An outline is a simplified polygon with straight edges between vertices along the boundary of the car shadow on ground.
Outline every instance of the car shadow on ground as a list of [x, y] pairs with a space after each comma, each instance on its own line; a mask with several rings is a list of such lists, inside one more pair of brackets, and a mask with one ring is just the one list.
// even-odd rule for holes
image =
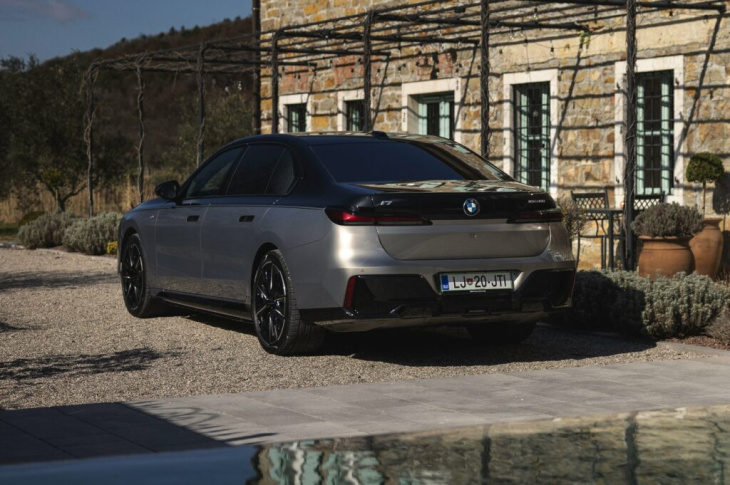
[[[612, 335], [600, 335], [547, 325], [538, 325], [534, 333], [521, 344], [487, 346], [473, 340], [466, 329], [459, 327], [433, 327], [393, 329], [354, 333], [327, 333], [323, 347], [315, 354], [320, 356], [333, 355], [344, 356], [366, 361], [383, 362], [416, 367], [433, 366], [437, 367], [458, 366], [497, 365], [506, 363], [575, 360], [580, 360], [645, 351], [657, 347], [653, 341]], [[191, 320], [226, 330], [243, 333], [256, 338], [254, 327], [249, 323], [211, 316], [195, 314], [186, 316]]]
[[471, 339], [466, 329], [458, 327], [442, 327], [381, 330], [360, 334], [330, 334], [322, 353], [329, 354], [346, 355], [360, 360], [385, 362], [414, 367], [433, 366], [437, 367], [456, 366], [496, 365], [508, 363], [580, 360], [644, 351], [657, 346], [652, 341], [578, 332], [551, 326], [538, 326], [531, 336], [522, 343], [507, 345], [485, 345]]
[[256, 337], [255, 329], [252, 323], [250, 322], [238, 320], [206, 314], [192, 314], [184, 310], [172, 308], [174, 309], [170, 309], [170, 315], [172, 315], [191, 320], [206, 325], [224, 330], [242, 333]]

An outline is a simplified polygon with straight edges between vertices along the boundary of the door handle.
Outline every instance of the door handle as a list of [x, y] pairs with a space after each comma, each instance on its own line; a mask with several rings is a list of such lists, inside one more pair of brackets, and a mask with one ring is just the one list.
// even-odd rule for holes
[[239, 222], [251, 222], [253, 221], [255, 216], [251, 215], [243, 215], [239, 217]]
[[187, 222], [197, 222], [199, 219], [199, 215], [189, 215], [187, 218]]

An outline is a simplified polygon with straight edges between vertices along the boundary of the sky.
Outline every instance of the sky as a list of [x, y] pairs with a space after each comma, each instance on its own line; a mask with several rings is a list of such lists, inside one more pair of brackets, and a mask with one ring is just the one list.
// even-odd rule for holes
[[29, 54], [36, 54], [41, 61], [68, 54], [76, 50], [86, 51], [97, 47], [104, 48], [124, 38], [131, 39], [143, 34], [155, 34], [169, 31], [170, 27], [178, 29], [182, 26], [188, 28], [207, 25], [238, 16], [245, 17], [251, 14], [251, 0], [28, 0], [0, 0], [0, 58], [11, 56], [25, 57]]

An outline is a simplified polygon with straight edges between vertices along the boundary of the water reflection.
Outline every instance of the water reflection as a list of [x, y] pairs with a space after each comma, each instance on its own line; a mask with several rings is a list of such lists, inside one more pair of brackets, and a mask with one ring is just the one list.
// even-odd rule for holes
[[501, 424], [442, 432], [298, 442], [261, 446], [253, 459], [258, 476], [247, 484], [396, 484], [400, 485], [490, 483], [730, 483], [730, 405], [705, 408], [693, 408], [592, 417]]

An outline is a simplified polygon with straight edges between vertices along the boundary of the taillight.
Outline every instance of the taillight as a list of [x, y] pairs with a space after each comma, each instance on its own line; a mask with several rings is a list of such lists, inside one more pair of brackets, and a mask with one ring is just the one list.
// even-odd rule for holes
[[369, 215], [357, 214], [346, 210], [335, 208], [327, 208], [325, 211], [331, 221], [339, 225], [357, 226], [362, 225], [370, 226], [375, 225], [431, 225], [430, 221], [418, 215]]
[[538, 223], [561, 222], [563, 219], [563, 213], [558, 209], [550, 209], [552, 210], [530, 211], [522, 212], [510, 218], [507, 222], [516, 223]]

